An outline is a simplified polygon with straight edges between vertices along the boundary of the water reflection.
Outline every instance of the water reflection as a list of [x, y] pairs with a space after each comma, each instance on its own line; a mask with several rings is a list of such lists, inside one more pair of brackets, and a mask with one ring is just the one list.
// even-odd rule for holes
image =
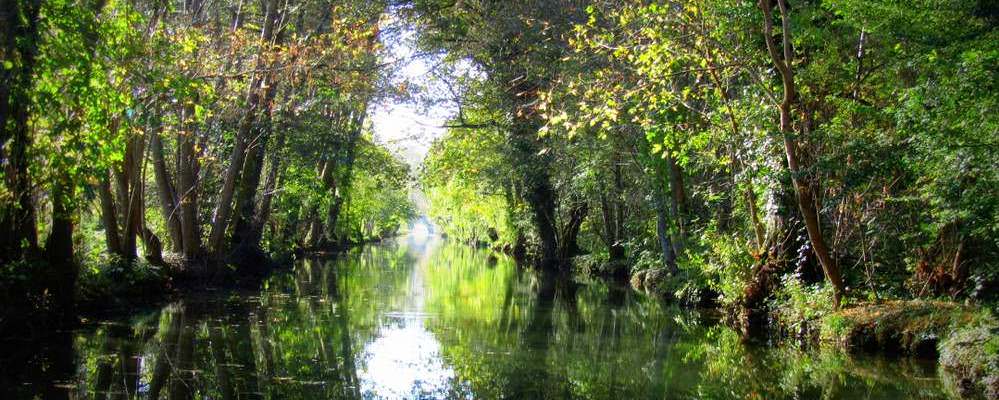
[[119, 322], [94, 324], [79, 332], [66, 332], [44, 341], [5, 341], [0, 376], [7, 398], [154, 399], [561, 398], [617, 399], [628, 398], [682, 399], [691, 398], [948, 398], [932, 365], [915, 361], [848, 357], [835, 353], [805, 353], [794, 349], [754, 347], [744, 344], [736, 333], [695, 312], [670, 307], [626, 289], [599, 283], [577, 284], [565, 277], [523, 269], [507, 258], [428, 236], [370, 247], [333, 259], [302, 260], [292, 271], [268, 278], [261, 292], [193, 296], [156, 312]]

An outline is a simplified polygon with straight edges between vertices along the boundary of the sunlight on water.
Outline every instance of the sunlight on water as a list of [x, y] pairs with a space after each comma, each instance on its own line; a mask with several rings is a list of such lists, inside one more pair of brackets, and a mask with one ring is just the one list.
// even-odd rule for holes
[[383, 328], [378, 337], [365, 348], [365, 368], [360, 376], [362, 393], [365, 397], [394, 398], [406, 398], [438, 396], [447, 392], [455, 376], [453, 369], [446, 365], [441, 357], [440, 344], [429, 331], [425, 329], [422, 319], [424, 315], [403, 315], [395, 318], [387, 318], [393, 322]]
[[414, 239], [418, 240], [422, 240], [427, 238], [433, 235], [433, 228], [430, 222], [426, 217], [421, 217], [423, 218], [416, 219], [411, 223], [411, 227], [409, 232], [409, 236]]
[[101, 320], [26, 352], [11, 396], [0, 393], [0, 399], [67, 398], [266, 399], [703, 399], [857, 399], [950, 399], [933, 365], [911, 360], [847, 356], [841, 353], [747, 344], [736, 332], [695, 311], [683, 309], [605, 282], [574, 282], [519, 266], [503, 255], [443, 240], [432, 232], [422, 239], [412, 235], [331, 258], [308, 258], [297, 262], [293, 269], [270, 276], [259, 291], [191, 296], [155, 311], [112, 324]]

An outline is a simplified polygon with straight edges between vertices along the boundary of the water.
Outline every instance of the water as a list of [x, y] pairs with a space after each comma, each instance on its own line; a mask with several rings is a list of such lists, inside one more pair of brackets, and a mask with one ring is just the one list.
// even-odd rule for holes
[[506, 257], [436, 239], [411, 238], [369, 247], [335, 259], [302, 261], [292, 270], [268, 278], [261, 292], [194, 296], [156, 311], [113, 322], [90, 322], [82, 329], [45, 340], [42, 346], [31, 340], [4, 343], [4, 352], [27, 354], [15, 365], [0, 365], [9, 398], [317, 399], [442, 398], [729, 399], [853, 399], [948, 398], [932, 363], [906, 359], [854, 358], [832, 352], [805, 352], [788, 348], [770, 348], [742, 343], [737, 334], [702, 313], [672, 307], [624, 288], [599, 282], [577, 283], [519, 268]]

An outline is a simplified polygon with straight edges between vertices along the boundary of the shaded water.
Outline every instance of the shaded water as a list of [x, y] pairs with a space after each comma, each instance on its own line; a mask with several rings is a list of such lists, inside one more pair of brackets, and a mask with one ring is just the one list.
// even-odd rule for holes
[[22, 365], [0, 365], [9, 398], [322, 399], [387, 398], [588, 398], [592, 399], [781, 398], [833, 398], [850, 399], [947, 398], [932, 363], [903, 359], [853, 358], [831, 352], [808, 353], [786, 348], [764, 348], [743, 344], [736, 333], [695, 312], [677, 309], [628, 290], [599, 282], [577, 284], [517, 267], [511, 260], [462, 245], [412, 238], [370, 247], [330, 260], [306, 260], [266, 280], [260, 293], [230, 293], [191, 298], [121, 322], [89, 323], [86, 328], [16, 350], [33, 354]]

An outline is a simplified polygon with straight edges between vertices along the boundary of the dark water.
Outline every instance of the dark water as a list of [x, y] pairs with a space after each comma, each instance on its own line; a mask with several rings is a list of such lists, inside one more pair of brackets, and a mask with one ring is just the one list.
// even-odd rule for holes
[[24, 364], [3, 366], [8, 398], [320, 399], [361, 398], [445, 398], [732, 399], [859, 399], [948, 398], [932, 363], [895, 359], [853, 358], [831, 352], [802, 352], [794, 349], [754, 347], [742, 343], [734, 332], [697, 313], [672, 307], [625, 289], [597, 282], [576, 284], [516, 267], [513, 261], [461, 245], [412, 238], [370, 247], [333, 260], [309, 260], [267, 280], [261, 293], [229, 293], [189, 299], [121, 322], [91, 322], [83, 329], [43, 341], [23, 341], [25, 348], [12, 349], [18, 342], [4, 344], [6, 352], [31, 352]]

